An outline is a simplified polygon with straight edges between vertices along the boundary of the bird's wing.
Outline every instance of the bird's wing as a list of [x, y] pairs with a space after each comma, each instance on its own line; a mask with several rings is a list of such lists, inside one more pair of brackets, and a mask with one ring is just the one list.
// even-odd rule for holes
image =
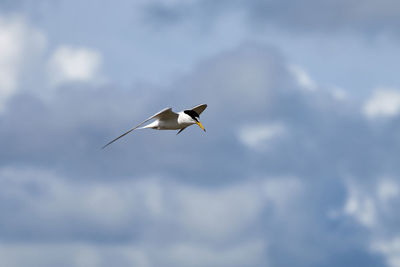
[[161, 111], [157, 113], [142, 123], [144, 123], [148, 121], [148, 120], [155, 119], [164, 120], [176, 118], [178, 117], [178, 114], [172, 111], [172, 108], [166, 108]]
[[102, 149], [103, 149], [112, 143], [116, 141], [126, 135], [132, 131], [136, 129], [145, 123], [153, 119], [157, 119], [161, 120], [165, 119], [169, 119], [173, 118], [178, 117], [178, 114], [172, 111], [172, 108], [166, 108], [153, 115], [147, 119], [129, 130], [111, 141], [102, 147]]
[[176, 136], [177, 135], [183, 131], [183, 130], [187, 128], [187, 126], [182, 128], [177, 132]]
[[194, 111], [199, 115], [207, 108], [207, 104], [200, 104], [202, 105], [198, 105], [190, 109]]

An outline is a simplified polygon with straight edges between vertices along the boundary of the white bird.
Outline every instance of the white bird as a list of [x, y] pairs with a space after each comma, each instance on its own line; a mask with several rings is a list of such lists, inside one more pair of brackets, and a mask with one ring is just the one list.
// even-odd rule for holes
[[[102, 147], [103, 149], [112, 143], [136, 129], [142, 129], [149, 128], [159, 130], [179, 130], [177, 134], [181, 132], [187, 127], [196, 123], [202, 130], [206, 131], [205, 129], [199, 120], [199, 115], [206, 109], [207, 105], [205, 104], [201, 104], [190, 109], [186, 110], [176, 113], [172, 111], [172, 108], [166, 108], [155, 114], [118, 137], [114, 139]], [[153, 122], [140, 128], [139, 127], [152, 119], [156, 119]]]

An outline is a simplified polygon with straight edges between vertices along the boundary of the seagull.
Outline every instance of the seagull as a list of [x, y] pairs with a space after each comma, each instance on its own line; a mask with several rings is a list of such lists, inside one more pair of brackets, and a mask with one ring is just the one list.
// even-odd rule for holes
[[[114, 142], [136, 129], [143, 129], [147, 128], [159, 130], [180, 130], [176, 133], [179, 134], [190, 125], [197, 124], [205, 133], [205, 129], [199, 120], [199, 116], [206, 108], [208, 104], [201, 104], [189, 109], [176, 113], [172, 111], [172, 108], [166, 108], [157, 113], [153, 115], [147, 119], [111, 141], [102, 147], [103, 149]], [[140, 127], [140, 126], [153, 119], [155, 120], [146, 126]]]

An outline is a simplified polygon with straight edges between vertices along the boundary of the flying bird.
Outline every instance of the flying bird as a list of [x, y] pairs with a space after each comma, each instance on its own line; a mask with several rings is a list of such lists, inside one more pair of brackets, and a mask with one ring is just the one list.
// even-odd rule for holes
[[[172, 108], [166, 108], [155, 114], [147, 119], [111, 141], [102, 147], [103, 149], [114, 142], [136, 129], [143, 129], [147, 128], [159, 130], [179, 130], [177, 134], [181, 133], [184, 129], [191, 125], [196, 124], [204, 131], [206, 131], [205, 129], [199, 120], [199, 115], [206, 109], [207, 105], [206, 104], [202, 104], [194, 107], [193, 108], [176, 113], [172, 111]], [[155, 120], [146, 126], [140, 127], [140, 126], [153, 119]]]

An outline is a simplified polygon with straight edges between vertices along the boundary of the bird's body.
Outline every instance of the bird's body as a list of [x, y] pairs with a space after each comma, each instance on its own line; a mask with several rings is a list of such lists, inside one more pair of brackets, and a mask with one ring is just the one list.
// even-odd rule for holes
[[[207, 106], [206, 104], [202, 104], [194, 107], [188, 110], [186, 110], [176, 113], [172, 111], [172, 108], [167, 108], [162, 110], [131, 129], [120, 136], [107, 143], [103, 148], [107, 146], [136, 129], [145, 129], [147, 128], [159, 130], [179, 130], [177, 134], [181, 132], [187, 127], [191, 125], [196, 124], [205, 131], [204, 127], [202, 125], [199, 120], [199, 115], [205, 110]], [[139, 127], [154, 118], [154, 121], [140, 128]]]
[[183, 112], [178, 112], [180, 113], [176, 113], [172, 116], [167, 117], [169, 118], [163, 119], [158, 119], [149, 124], [140, 128], [144, 129], [145, 128], [149, 128], [159, 130], [179, 130], [183, 128], [185, 128], [195, 123], [191, 117]]

